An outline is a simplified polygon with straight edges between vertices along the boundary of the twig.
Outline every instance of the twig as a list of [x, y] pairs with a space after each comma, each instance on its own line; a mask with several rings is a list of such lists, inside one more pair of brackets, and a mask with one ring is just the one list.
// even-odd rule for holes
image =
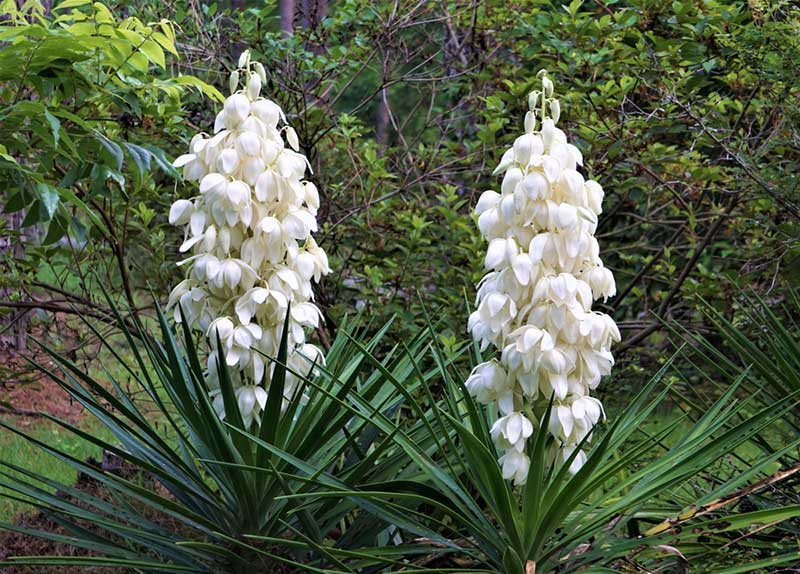
[[781, 481], [785, 480], [800, 471], [800, 462], [787, 469], [779, 471], [773, 475], [702, 506], [681, 514], [674, 518], [668, 518], [645, 532], [644, 536], [651, 536], [668, 531], [692, 519], [703, 516], [720, 509], [747, 496], [751, 495]]

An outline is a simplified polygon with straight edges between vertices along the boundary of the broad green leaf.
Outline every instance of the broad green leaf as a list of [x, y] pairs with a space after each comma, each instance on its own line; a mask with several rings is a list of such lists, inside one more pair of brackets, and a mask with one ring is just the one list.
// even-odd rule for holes
[[92, 0], [64, 0], [63, 2], [59, 2], [54, 8], [56, 11], [69, 9], [72, 8], [76, 8], [87, 5], [92, 3]]
[[45, 109], [44, 113], [45, 117], [49, 124], [52, 132], [53, 140], [53, 144], [57, 147], [59, 143], [61, 126], [60, 120], [49, 111], [50, 110]]
[[164, 52], [160, 46], [154, 40], [145, 40], [138, 48], [151, 62], [164, 69], [166, 65]]
[[42, 183], [35, 184], [36, 195], [44, 208], [47, 215], [47, 220], [51, 220], [54, 215], [59, 204], [60, 198], [58, 190], [49, 184]]

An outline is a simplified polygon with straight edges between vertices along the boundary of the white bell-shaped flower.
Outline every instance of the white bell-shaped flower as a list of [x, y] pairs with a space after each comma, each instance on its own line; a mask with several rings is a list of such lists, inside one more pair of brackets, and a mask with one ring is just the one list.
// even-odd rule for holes
[[487, 361], [476, 366], [465, 383], [466, 388], [475, 398], [478, 402], [485, 404], [497, 402], [502, 413], [509, 413], [513, 411], [514, 388], [513, 382], [498, 361]]
[[516, 485], [522, 485], [527, 481], [530, 465], [530, 459], [524, 452], [514, 449], [509, 449], [500, 457], [499, 461], [501, 465], [503, 478], [509, 480], [513, 480]]
[[531, 421], [520, 412], [512, 412], [496, 420], [491, 429], [491, 437], [500, 448], [509, 449], [515, 449], [519, 451], [523, 451], [527, 440], [533, 433], [533, 425]]

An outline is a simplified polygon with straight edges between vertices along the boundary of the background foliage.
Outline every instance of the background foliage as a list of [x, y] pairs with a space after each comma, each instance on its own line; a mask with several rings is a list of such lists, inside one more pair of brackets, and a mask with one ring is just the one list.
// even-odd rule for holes
[[[798, 8], [787, 2], [538, 2], [297, 2], [289, 35], [276, 5], [138, 2], [109, 12], [79, 1], [60, 4], [52, 24], [8, 27], [4, 41], [23, 36], [25, 41], [3, 51], [2, 77], [5, 212], [24, 210], [26, 220], [4, 234], [32, 257], [3, 259], [6, 308], [42, 307], [96, 301], [85, 269], [100, 270], [141, 306], [149, 306], [148, 285], [161, 294], [177, 278], [174, 231], [166, 227], [166, 205], [175, 193], [175, 174], [163, 160], [181, 153], [194, 130], [210, 128], [216, 90], [196, 79], [220, 86], [233, 59], [247, 45], [268, 65], [268, 93], [285, 108], [315, 169], [314, 178], [323, 195], [321, 243], [330, 254], [336, 274], [326, 280], [318, 296], [328, 318], [329, 335], [346, 310], [364, 306], [385, 318], [400, 312], [410, 325], [420, 317], [416, 294], [421, 291], [453, 318], [442, 337], [461, 335], [464, 293], [471, 299], [483, 248], [469, 214], [478, 193], [497, 184], [488, 174], [519, 128], [526, 94], [538, 68], [548, 67], [563, 101], [563, 125], [587, 158], [586, 171], [605, 186], [607, 197], [598, 235], [605, 257], [616, 275], [620, 293], [609, 305], [625, 336], [622, 348], [659, 344], [660, 317], [676, 319], [699, 331], [705, 326], [695, 298], [699, 294], [730, 315], [730, 288], [719, 280], [726, 276], [773, 294], [797, 275]], [[200, 86], [202, 93], [180, 90], [188, 85]]]

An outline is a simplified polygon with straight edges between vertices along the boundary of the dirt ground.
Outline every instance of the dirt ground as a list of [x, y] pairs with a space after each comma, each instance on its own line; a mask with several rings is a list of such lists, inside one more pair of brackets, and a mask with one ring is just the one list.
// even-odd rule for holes
[[[45, 413], [78, 425], [84, 417], [82, 406], [49, 377], [35, 368], [22, 356], [6, 349], [0, 348], [0, 419], [12, 420], [14, 426], [32, 431], [47, 420], [41, 415]], [[79, 557], [98, 556], [94, 552], [77, 548], [65, 543], [48, 540], [25, 532], [0, 529], [0, 562], [12, 557], [31, 556], [72, 556]], [[102, 574], [113, 572], [125, 574], [126, 570], [84, 566], [20, 566], [0, 565], [0, 574]], [[13, 525], [19, 529], [64, 535], [70, 534], [62, 525], [45, 512], [26, 512], [14, 518]], [[118, 496], [91, 477], [79, 474], [74, 485], [76, 489], [104, 500], [112, 500]], [[143, 514], [166, 529], [185, 536], [190, 539], [197, 534], [169, 516], [155, 515], [143, 508]], [[124, 463], [119, 467], [104, 455], [102, 461], [93, 461], [98, 467], [133, 478], [152, 480], [139, 474], [139, 470]], [[28, 358], [47, 369], [56, 370], [56, 364], [47, 353], [31, 344], [27, 350]], [[271, 564], [266, 568], [257, 571], [278, 573], [289, 571], [282, 564]], [[110, 536], [90, 523], [81, 523], [82, 527], [104, 538]], [[170, 495], [161, 485], [154, 483], [150, 486], [164, 496]], [[58, 496], [75, 503], [74, 498], [64, 492], [58, 492]], [[81, 364], [81, 357], [70, 356], [76, 363]]]
[[46, 413], [74, 424], [79, 422], [83, 415], [81, 405], [76, 402], [56, 383], [44, 375], [36, 377], [33, 381], [21, 383], [10, 382], [3, 385], [0, 391], [0, 399], [3, 409], [0, 414], [20, 415], [15, 417], [15, 425], [22, 427], [30, 427], [42, 419], [42, 413]]
[[[57, 370], [56, 364], [46, 351], [36, 344], [36, 341], [45, 341], [49, 344], [54, 344], [50, 339], [51, 334], [45, 331], [44, 326], [33, 326], [31, 330], [26, 351], [19, 354], [9, 347], [0, 346], [0, 415], [22, 415], [14, 418], [16, 425], [29, 428], [42, 418], [41, 413], [47, 413], [73, 423], [79, 422], [82, 416], [82, 407], [77, 403], [48, 376], [33, 364], [48, 370]], [[77, 357], [73, 351], [66, 351], [67, 356], [74, 361]], [[75, 346], [71, 342], [67, 347]]]
[[[41, 416], [45, 413], [77, 425], [84, 416], [82, 406], [45, 373], [32, 366], [33, 362], [47, 369], [53, 369], [55, 364], [48, 354], [32, 342], [24, 355], [16, 353], [9, 349], [0, 349], [0, 417], [11, 418], [17, 428], [30, 429], [46, 420]], [[86, 556], [92, 553], [63, 544], [53, 542], [21, 532], [3, 531], [0, 535], [0, 561], [15, 556], [55, 555], [70, 556]], [[17, 527], [61, 534], [67, 534], [59, 524], [43, 513], [24, 513], [13, 521]], [[78, 567], [47, 567], [46, 571], [53, 574], [92, 573], [110, 572], [110, 570], [82, 566]], [[81, 490], [96, 493], [100, 488], [99, 484], [85, 476], [79, 476], [75, 486]], [[0, 572], [4, 574], [26, 574], [30, 572], [43, 572], [42, 568], [7, 566], [0, 566]], [[43, 333], [34, 331], [30, 337], [44, 337]]]

